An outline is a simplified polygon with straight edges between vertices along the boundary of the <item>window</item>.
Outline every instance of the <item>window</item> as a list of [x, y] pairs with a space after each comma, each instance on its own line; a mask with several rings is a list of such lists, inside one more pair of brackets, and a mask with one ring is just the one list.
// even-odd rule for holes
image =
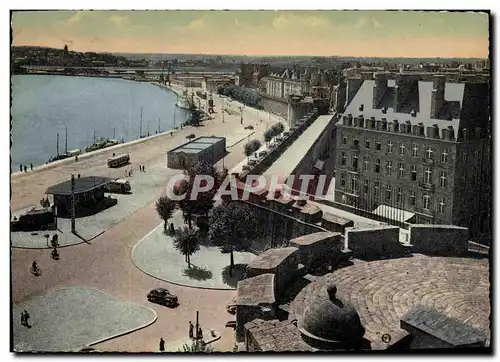
[[352, 158], [352, 166], [356, 171], [358, 167], [358, 157], [357, 155], [353, 155]]
[[404, 163], [399, 163], [398, 166], [398, 176], [399, 178], [403, 178], [404, 176]]
[[405, 150], [406, 148], [404, 143], [402, 141], [399, 146], [399, 153], [400, 155], [404, 155], [405, 154]]
[[415, 144], [414, 143], [412, 150], [412, 157], [418, 157], [418, 146]]
[[345, 144], [343, 145], [347, 144], [347, 139], [348, 138], [344, 137], [342, 139], [342, 144]]
[[427, 147], [426, 150], [426, 158], [428, 159], [432, 159], [432, 157], [433, 151], [431, 147]]
[[341, 165], [344, 166], [346, 165], [346, 157], [345, 152], [342, 152], [341, 155]]
[[423, 208], [426, 210], [430, 210], [430, 198], [429, 194], [424, 194], [423, 199]]
[[417, 179], [417, 169], [416, 165], [412, 165], [411, 168], [411, 179], [412, 181], [416, 181]]
[[353, 148], [358, 149], [359, 147], [359, 141], [358, 139], [354, 139], [353, 142]]
[[353, 193], [357, 193], [358, 189], [358, 181], [357, 177], [353, 177], [351, 180], [351, 188]]
[[368, 193], [369, 189], [369, 182], [368, 180], [364, 180], [363, 192], [366, 194]]
[[392, 173], [392, 168], [393, 166], [392, 161], [387, 161], [386, 170], [387, 175], [391, 175]]
[[466, 163], [467, 161], [467, 150], [464, 150], [462, 154], [463, 158], [463, 162]]
[[341, 178], [340, 183], [342, 187], [345, 187], [345, 178], [344, 174], [341, 174]]
[[391, 186], [389, 185], [387, 185], [386, 190], [386, 200], [390, 200], [391, 198], [391, 192], [392, 194]]
[[375, 171], [376, 173], [380, 173], [380, 159], [376, 159], [375, 166]]
[[366, 149], [370, 149], [370, 141], [369, 139], [365, 139], [365, 147]]
[[364, 162], [364, 171], [368, 171], [369, 167], [369, 160], [367, 156], [365, 156], [364, 159], [363, 164]]
[[445, 209], [445, 205], [444, 198], [441, 198], [440, 202], [438, 204], [438, 209], [439, 213], [444, 214]]
[[401, 203], [404, 201], [403, 197], [403, 193], [401, 187], [398, 187], [397, 190], [397, 195], [396, 193], [397, 199], [396, 197], [396, 202]]
[[426, 168], [424, 172], [424, 183], [429, 184], [433, 183], [432, 182], [432, 172], [431, 168]]
[[392, 154], [393, 145], [392, 141], [388, 141], [387, 148], [387, 153]]
[[378, 141], [376, 141], [376, 151], [381, 151], [381, 143]]
[[444, 150], [441, 155], [441, 162], [444, 163], [448, 162], [448, 150]]
[[375, 197], [379, 197], [379, 193], [380, 187], [379, 181], [374, 181], [374, 195]]
[[440, 172], [439, 183], [440, 187], [446, 187], [447, 185], [447, 172], [443, 171]]
[[415, 190], [414, 192], [414, 190], [410, 190], [409, 193], [409, 201], [410, 205], [414, 206], [416, 202]]

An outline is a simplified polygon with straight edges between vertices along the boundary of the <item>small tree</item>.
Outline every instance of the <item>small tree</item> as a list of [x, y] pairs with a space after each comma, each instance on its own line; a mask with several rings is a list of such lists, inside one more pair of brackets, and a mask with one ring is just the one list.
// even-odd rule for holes
[[156, 210], [159, 215], [164, 221], [164, 230], [168, 230], [167, 229], [168, 220], [172, 217], [173, 211], [174, 211], [176, 207], [176, 202], [165, 196], [159, 198], [156, 202], [155, 207], [156, 205]]
[[244, 145], [244, 152], [247, 157], [247, 164], [249, 160], [249, 158], [253, 153], [254, 152], [252, 146], [251, 142], [249, 142]]
[[185, 256], [185, 259], [188, 264], [188, 268], [191, 268], [190, 261], [190, 256], [197, 252], [200, 248], [199, 238], [198, 231], [185, 226], [181, 229], [178, 229], [174, 238], [174, 248], [178, 251]]
[[220, 205], [214, 208], [210, 217], [210, 222], [209, 237], [214, 245], [218, 246], [222, 249], [230, 252], [230, 264], [229, 275], [232, 276], [232, 270], [234, 266], [234, 257], [233, 252], [238, 251], [247, 250], [251, 243], [251, 240], [256, 237], [256, 233], [258, 229], [257, 221], [251, 209], [246, 205], [239, 202], [228, 202], [230, 203]]
[[275, 136], [277, 136], [284, 132], [284, 128], [285, 129], [284, 125], [280, 122], [273, 125], [272, 130], [273, 128], [275, 132]]
[[248, 157], [254, 153], [255, 152], [259, 150], [261, 146], [261, 142], [258, 140], [253, 140], [244, 145], [244, 149], [245, 155]]
[[266, 145], [269, 145], [269, 142], [273, 139], [274, 135], [274, 131], [271, 127], [270, 129], [266, 130], [264, 134], [264, 140], [266, 143]]

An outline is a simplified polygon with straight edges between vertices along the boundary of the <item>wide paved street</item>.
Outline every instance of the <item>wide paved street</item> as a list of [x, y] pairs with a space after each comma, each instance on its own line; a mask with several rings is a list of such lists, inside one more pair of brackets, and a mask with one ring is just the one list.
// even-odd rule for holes
[[[211, 290], [177, 286], [154, 278], [139, 270], [132, 262], [131, 251], [138, 242], [161, 223], [154, 207], [154, 200], [165, 192], [164, 186], [151, 187], [151, 200], [128, 216], [88, 243], [84, 243], [59, 249], [60, 260], [56, 261], [50, 258], [50, 250], [12, 248], [12, 295], [15, 308], [47, 293], [65, 287], [91, 287], [104, 292], [110, 296], [148, 307], [157, 312], [158, 318], [150, 327], [93, 346], [98, 350], [131, 352], [144, 351], [157, 351], [159, 339], [163, 337], [167, 343], [185, 338], [188, 332], [188, 321], [195, 321], [196, 311], [200, 311], [200, 322], [203, 328], [212, 328], [221, 333], [221, 339], [213, 344], [216, 350], [231, 351], [234, 344], [234, 331], [225, 327], [226, 322], [235, 318], [224, 309], [235, 296], [235, 291]], [[15, 211], [38, 204], [48, 186], [64, 181], [73, 173], [117, 177], [123, 177], [123, 170], [107, 169], [106, 162], [112, 151], [106, 151], [76, 162], [70, 160], [57, 166], [23, 174], [13, 175], [11, 209]], [[223, 136], [234, 138], [231, 132], [234, 128], [241, 134], [240, 116], [225, 115], [225, 124], [217, 118], [198, 128], [187, 127], [172, 136], [164, 135], [123, 147], [131, 156], [136, 175], [138, 163], [146, 165], [146, 174], [160, 165], [165, 165], [166, 152], [186, 141], [185, 137], [190, 134]], [[166, 287], [182, 301], [177, 308], [172, 309], [147, 302], [146, 295], [150, 290], [159, 287]], [[262, 139], [268, 117], [263, 117], [264, 123], [257, 122], [258, 112], [246, 106], [244, 112], [245, 124], [252, 122], [256, 133], [250, 137]], [[231, 168], [244, 159], [243, 146], [245, 142], [241, 142], [228, 149], [229, 154], [224, 161], [226, 167]], [[36, 277], [29, 272], [31, 264], [35, 259], [43, 271], [42, 276]], [[165, 181], [181, 171], [169, 170], [165, 175]], [[216, 97], [215, 102], [218, 110], [220, 102]], [[271, 125], [277, 120], [273, 116]], [[32, 319], [37, 318], [31, 313]]]

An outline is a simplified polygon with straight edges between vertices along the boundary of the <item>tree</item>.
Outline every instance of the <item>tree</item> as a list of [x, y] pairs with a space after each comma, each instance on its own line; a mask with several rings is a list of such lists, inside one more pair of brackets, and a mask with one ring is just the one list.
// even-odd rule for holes
[[68, 47], [65, 43], [64, 48], [64, 53], [67, 54], [68, 52]]
[[172, 216], [174, 210], [175, 210], [176, 206], [176, 202], [172, 200], [166, 196], [163, 196], [158, 199], [155, 205], [156, 206], [156, 210], [159, 215], [164, 221], [164, 230], [167, 230], [167, 225], [168, 221]]
[[233, 252], [238, 251], [247, 250], [258, 229], [258, 224], [255, 216], [249, 206], [237, 201], [233, 201], [226, 204], [221, 204], [213, 209], [210, 218], [210, 222], [209, 237], [213, 244], [219, 247], [223, 250], [230, 252], [230, 264], [229, 275], [232, 276], [232, 270], [234, 266], [234, 257]]
[[269, 143], [273, 138], [275, 134], [274, 135], [274, 131], [271, 127], [270, 129], [266, 130], [264, 134], [264, 140], [266, 143], [266, 145], [269, 145]]
[[[202, 161], [183, 171], [185, 176], [186, 174], [188, 180], [182, 185], [182, 190], [185, 194], [185, 198], [178, 203], [183, 212], [184, 216], [188, 221], [190, 229], [191, 228], [192, 214], [197, 211], [201, 212], [206, 216], [208, 216], [208, 212], [212, 206], [214, 201], [214, 197], [223, 181], [227, 175], [224, 171], [221, 172], [215, 168], [212, 164], [205, 161]], [[214, 185], [210, 190], [203, 192], [198, 192], [195, 200], [191, 200], [191, 196], [194, 190], [196, 176], [206, 176], [211, 177], [214, 181]], [[201, 186], [207, 185], [203, 181]]]
[[261, 144], [259, 140], [253, 140], [245, 144], [244, 149], [245, 154], [247, 157], [248, 158], [255, 152], [259, 150], [261, 146]]
[[190, 256], [197, 252], [200, 248], [200, 245], [198, 231], [184, 226], [183, 229], [178, 229], [174, 237], [174, 248], [178, 251], [183, 255], [184, 255], [188, 264], [188, 268], [191, 268], [190, 261]]
[[275, 132], [275, 136], [277, 136], [284, 132], [285, 126], [280, 122], [272, 126], [272, 130], [273, 128]]

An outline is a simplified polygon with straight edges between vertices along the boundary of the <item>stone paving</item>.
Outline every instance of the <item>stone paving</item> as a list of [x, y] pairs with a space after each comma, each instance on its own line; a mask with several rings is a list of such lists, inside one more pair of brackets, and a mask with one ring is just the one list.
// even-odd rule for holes
[[[168, 282], [185, 286], [206, 288], [211, 289], [235, 289], [235, 287], [226, 283], [222, 275], [223, 269], [229, 265], [230, 259], [230, 253], [224, 254], [216, 247], [211, 247], [201, 246], [199, 251], [191, 256], [192, 269], [190, 271], [184, 257], [179, 252], [174, 249], [172, 237], [164, 234], [163, 225], [160, 225], [136, 245], [132, 251], [132, 260], [137, 267], [144, 272], [154, 277]], [[254, 254], [247, 252], [234, 252], [234, 260], [235, 264], [247, 264], [256, 257]], [[182, 222], [182, 216], [179, 212], [174, 218], [174, 223], [178, 225]]]
[[290, 306], [290, 320], [302, 314], [306, 305], [321, 287], [329, 283], [335, 283], [351, 302], [358, 312], [366, 331], [365, 337], [372, 341], [379, 342], [381, 334], [390, 333], [393, 337], [398, 335], [403, 331], [399, 328], [400, 318], [414, 306], [421, 305], [433, 308], [451, 317], [459, 320], [490, 335], [490, 302], [489, 295], [490, 289], [488, 260], [482, 259], [431, 257], [416, 254], [412, 257], [370, 262], [361, 262], [326, 275], [315, 280], [300, 292]]
[[[156, 313], [152, 309], [112, 297], [96, 289], [84, 287], [71, 287], [57, 290], [38, 298], [29, 301], [22, 305], [15, 307], [13, 311], [13, 343], [15, 352], [30, 351], [73, 351], [79, 348], [145, 327], [153, 323], [157, 317]], [[20, 325], [21, 312], [26, 309], [30, 316], [29, 322], [31, 329]]]

